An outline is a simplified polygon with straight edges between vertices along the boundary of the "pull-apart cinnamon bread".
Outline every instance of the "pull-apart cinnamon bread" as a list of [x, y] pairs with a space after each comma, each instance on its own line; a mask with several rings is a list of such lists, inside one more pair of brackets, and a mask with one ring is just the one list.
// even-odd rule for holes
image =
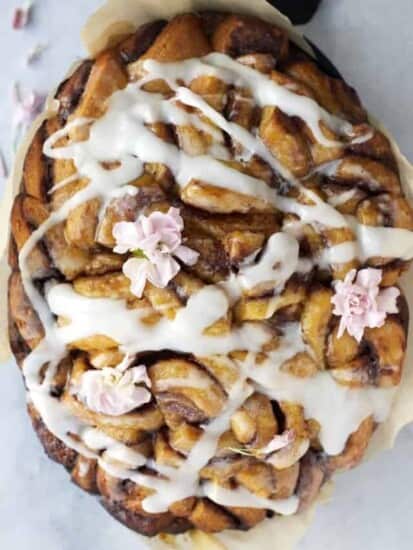
[[250, 528], [275, 515], [294, 515], [309, 506], [335, 471], [351, 468], [361, 460], [376, 426], [387, 418], [401, 378], [409, 314], [397, 281], [413, 257], [413, 213], [402, 191], [397, 164], [388, 139], [371, 124], [354, 90], [341, 80], [326, 75], [280, 28], [252, 17], [207, 13], [186, 15], [145, 25], [118, 45], [85, 62], [57, 89], [58, 112], [42, 124], [28, 149], [20, 191], [11, 215], [9, 303], [11, 347], [24, 375], [32, 423], [49, 456], [64, 465], [80, 488], [100, 495], [102, 503], [116, 518], [142, 534], [179, 533], [194, 528], [209, 532]]

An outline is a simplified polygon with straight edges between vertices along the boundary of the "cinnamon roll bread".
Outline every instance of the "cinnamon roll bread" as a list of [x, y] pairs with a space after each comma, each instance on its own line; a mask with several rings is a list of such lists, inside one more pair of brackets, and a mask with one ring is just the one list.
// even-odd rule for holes
[[251, 528], [272, 516], [296, 514], [314, 502], [322, 486], [335, 472], [354, 467], [361, 460], [376, 426], [387, 418], [401, 378], [409, 313], [397, 281], [413, 257], [413, 215], [402, 189], [396, 160], [387, 137], [370, 123], [356, 92], [343, 81], [329, 76], [278, 27], [255, 18], [231, 14], [200, 13], [147, 24], [115, 46], [82, 63], [57, 91], [58, 111], [41, 124], [26, 155], [20, 191], [11, 214], [9, 302], [11, 347], [24, 375], [32, 423], [50, 458], [63, 464], [80, 488], [99, 495], [103, 506], [122, 523], [147, 536], [198, 529], [208, 532]]

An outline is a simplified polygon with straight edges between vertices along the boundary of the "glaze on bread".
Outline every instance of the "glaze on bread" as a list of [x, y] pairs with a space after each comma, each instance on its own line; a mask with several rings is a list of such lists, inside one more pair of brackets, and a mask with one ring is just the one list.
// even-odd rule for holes
[[[396, 162], [388, 139], [370, 124], [356, 93], [345, 82], [328, 76], [277, 27], [255, 18], [230, 14], [187, 14], [143, 26], [117, 46], [84, 63], [58, 88], [59, 111], [40, 126], [26, 156], [20, 192], [14, 203], [11, 219], [9, 302], [11, 347], [25, 377], [33, 425], [50, 457], [64, 465], [80, 488], [101, 495], [102, 504], [120, 521], [144, 535], [184, 532], [195, 527], [207, 532], [251, 528], [275, 514], [291, 515], [311, 505], [324, 482], [336, 471], [353, 467], [361, 460], [377, 424], [385, 420], [401, 378], [407, 333], [407, 305], [396, 284], [413, 257], [413, 215], [403, 194]], [[191, 262], [174, 253], [176, 273], [165, 286], [147, 282], [140, 296], [123, 269], [129, 260], [150, 261], [142, 250], [119, 252], [115, 226], [147, 221], [154, 214], [178, 219], [180, 244], [193, 253]], [[333, 298], [353, 271], [380, 277], [370, 300], [377, 306], [379, 296], [401, 295], [376, 327], [367, 319], [360, 339], [342, 329]], [[112, 399], [118, 389], [127, 403], [139, 395], [143, 403], [120, 414]]]

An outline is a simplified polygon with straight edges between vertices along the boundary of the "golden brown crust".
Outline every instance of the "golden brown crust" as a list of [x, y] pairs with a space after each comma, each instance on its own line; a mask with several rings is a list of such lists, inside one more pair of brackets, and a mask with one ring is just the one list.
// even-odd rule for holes
[[289, 41], [286, 32], [278, 28], [274, 25], [266, 23], [259, 19], [245, 16], [234, 15], [225, 17], [217, 26], [212, 36], [211, 41], [214, 50], [224, 53], [233, 57], [237, 57], [253, 53], [266, 54], [271, 54], [278, 60], [282, 61], [288, 54]]
[[43, 328], [39, 319], [32, 307], [24, 291], [21, 277], [19, 272], [15, 272], [10, 276], [9, 283], [9, 290], [8, 294], [9, 298], [10, 316], [14, 326], [22, 340], [25, 342], [30, 349], [34, 349], [40, 342], [44, 336]]
[[201, 57], [207, 54], [212, 50], [208, 40], [203, 31], [200, 17], [189, 14], [185, 14], [176, 17], [165, 27], [157, 37], [154, 43], [140, 59], [156, 59], [162, 62], [183, 60], [192, 57]]
[[75, 465], [77, 457], [76, 451], [68, 448], [63, 442], [58, 439], [48, 430], [36, 409], [33, 405], [29, 405], [28, 410], [32, 423], [33, 427], [37, 434], [48, 456], [53, 460], [63, 465], [67, 470], [72, 471]]
[[[347, 84], [324, 74], [315, 63], [289, 43], [286, 33], [273, 25], [250, 17], [210, 13], [201, 15], [185, 14], [167, 23], [159, 21], [143, 26], [119, 45], [84, 63], [61, 85], [56, 95], [61, 104], [58, 114], [38, 128], [26, 157], [20, 194], [15, 200], [11, 217], [12, 233], [8, 260], [13, 272], [9, 281], [9, 334], [12, 350], [19, 364], [43, 337], [43, 328], [24, 292], [16, 256], [33, 231], [55, 209], [86, 184], [78, 180], [50, 196], [50, 187], [76, 171], [71, 161], [48, 161], [41, 152], [46, 138], [75, 116], [101, 116], [107, 99], [115, 90], [124, 87], [136, 68], [132, 63], [145, 57], [169, 62], [206, 55], [214, 50], [231, 55], [285, 85], [294, 86], [297, 93], [316, 99], [325, 109], [352, 122], [361, 133], [365, 130], [366, 114], [355, 92]], [[133, 204], [120, 205], [115, 201], [109, 205], [94, 239], [99, 203], [90, 201], [72, 212], [68, 220], [51, 230], [29, 256], [30, 276], [42, 282], [56, 275], [72, 282], [77, 292], [89, 296], [125, 298], [131, 307], [151, 307], [153, 312], [146, 321], [153, 324], [164, 314], [171, 319], [193, 293], [208, 283], [222, 280], [285, 223], [280, 213], [259, 200], [216, 188], [201, 181], [192, 181], [180, 198], [188, 246], [200, 252], [200, 260], [190, 272], [182, 272], [164, 292], [148, 287], [141, 302], [132, 295], [121, 271], [122, 260], [111, 252], [113, 223], [130, 218], [138, 207], [149, 211], [167, 209], [173, 190], [173, 177], [165, 165], [146, 165], [144, 175], [133, 183], [138, 190]], [[256, 392], [232, 418], [231, 429], [221, 437], [217, 456], [202, 472], [202, 477], [225, 485], [235, 483], [264, 498], [286, 498], [296, 493], [302, 510], [312, 504], [326, 478], [335, 470], [354, 467], [362, 458], [376, 424], [369, 417], [349, 439], [344, 452], [335, 457], [325, 456], [320, 447], [317, 422], [305, 419], [301, 406], [273, 402]], [[364, 143], [329, 149], [317, 143], [309, 128], [275, 108], [265, 108], [262, 113], [249, 106], [247, 91], [231, 88], [216, 79], [200, 77], [190, 87], [229, 119], [250, 130], [255, 126], [269, 149], [299, 178], [307, 176], [315, 166], [333, 160], [339, 160], [336, 176], [306, 180], [306, 185], [324, 198], [355, 188], [355, 196], [339, 209], [370, 225], [384, 225], [413, 229], [413, 216], [407, 201], [402, 197], [399, 176], [389, 142], [378, 130]], [[153, 360], [149, 372], [154, 388], [154, 400], [143, 412], [133, 413], [117, 423], [89, 412], [67, 391], [67, 372], [117, 364], [120, 353], [112, 339], [98, 335], [74, 343], [74, 361], [58, 370], [55, 388], [76, 415], [123, 442], [153, 452], [161, 464], [178, 464], [201, 435], [198, 424], [216, 417], [225, 399], [225, 391], [232, 374], [215, 359], [169, 357]], [[348, 334], [339, 342], [331, 308], [331, 288], [323, 278], [311, 288], [305, 279], [291, 279], [277, 300], [265, 294], [245, 296], [234, 309], [235, 322], [264, 320], [278, 330], [285, 321], [302, 320], [304, 338], [314, 354], [300, 353], [282, 367], [284, 371], [301, 378], [311, 377], [321, 368], [328, 369], [338, 383], [352, 386], [396, 386], [400, 381], [407, 329], [402, 314], [390, 317], [382, 329], [370, 329], [359, 346]], [[167, 513], [150, 515], [140, 506], [146, 490], [131, 482], [112, 478], [93, 460], [83, 458], [50, 433], [33, 405], [28, 406], [34, 428], [48, 455], [71, 472], [72, 480], [84, 490], [101, 495], [102, 504], [118, 521], [147, 536], [183, 532], [193, 527], [212, 533], [231, 528], [250, 529], [268, 516], [264, 509], [218, 506], [208, 499], [190, 498], [172, 505]], [[271, 466], [251, 457], [241, 457], [232, 450], [246, 445], [257, 451], [284, 429], [294, 429], [298, 441]], [[165, 141], [175, 142], [189, 154], [200, 154], [207, 146], [200, 135], [158, 124], [151, 129]], [[183, 371], [211, 381], [209, 393], [181, 387], [166, 391], [157, 388], [158, 379], [180, 377]], [[305, 226], [301, 247], [315, 253], [326, 243], [337, 244], [345, 238], [332, 232], [320, 235]], [[265, 162], [255, 158], [237, 168], [274, 186], [281, 184]], [[375, 264], [383, 267], [388, 286], [394, 284], [406, 263], [378, 258]], [[233, 320], [224, 318], [207, 330], [221, 334]], [[311, 447], [301, 458], [299, 446], [309, 439]], [[326, 138], [338, 139], [330, 129], [322, 127]], [[326, 277], [341, 278], [346, 274], [335, 270]], [[158, 81], [159, 92], [169, 91]]]
[[79, 65], [75, 71], [67, 80], [62, 83], [57, 92], [57, 96], [59, 100], [59, 116], [62, 120], [66, 121], [77, 106], [83, 94], [85, 86], [89, 78], [93, 65], [93, 61], [89, 60], [85, 60]]

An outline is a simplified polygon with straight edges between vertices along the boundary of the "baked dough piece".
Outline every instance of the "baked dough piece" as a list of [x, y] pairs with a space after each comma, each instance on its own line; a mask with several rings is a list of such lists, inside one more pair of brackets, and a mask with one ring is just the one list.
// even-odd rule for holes
[[[27, 153], [20, 192], [15, 201], [11, 219], [9, 302], [11, 344], [32, 398], [29, 410], [35, 429], [50, 457], [64, 465], [80, 488], [101, 495], [102, 503], [118, 520], [146, 536], [182, 532], [195, 527], [207, 532], [250, 528], [275, 513], [292, 514], [312, 504], [322, 485], [335, 471], [353, 467], [361, 460], [377, 423], [384, 420], [401, 377], [407, 331], [408, 310], [402, 295], [378, 326], [366, 326], [361, 338], [343, 329], [333, 301], [340, 281], [350, 281], [352, 270], [380, 274], [377, 292], [393, 289], [412, 256], [413, 215], [404, 195], [388, 138], [371, 126], [356, 93], [343, 81], [331, 78], [293, 44], [282, 29], [251, 17], [208, 13], [180, 15], [169, 22], [150, 23], [92, 61], [85, 61], [58, 90], [59, 112], [40, 126]], [[178, 271], [164, 286], [148, 281], [139, 295], [123, 267], [133, 257], [143, 260], [142, 250], [118, 253], [115, 226], [179, 209], [182, 244], [196, 254], [196, 261], [178, 261]], [[123, 400], [142, 398], [135, 407], [119, 408], [101, 389], [116, 388]]]

